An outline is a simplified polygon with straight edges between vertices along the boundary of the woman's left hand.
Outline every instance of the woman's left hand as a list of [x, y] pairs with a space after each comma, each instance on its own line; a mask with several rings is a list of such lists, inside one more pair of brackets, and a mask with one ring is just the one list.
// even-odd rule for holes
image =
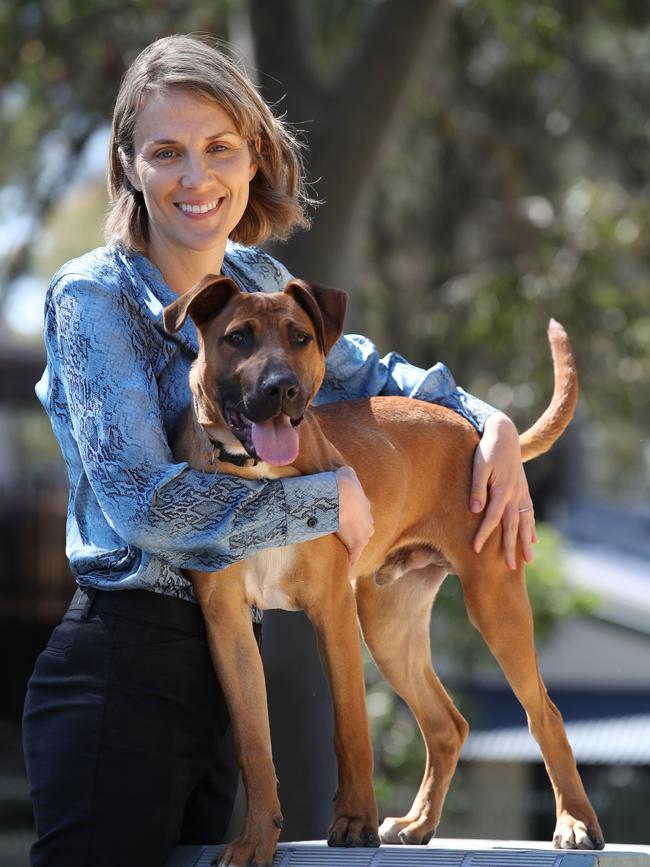
[[522, 463], [518, 432], [512, 421], [504, 413], [496, 412], [489, 416], [485, 424], [483, 435], [474, 455], [472, 486], [470, 497], [470, 510], [478, 514], [488, 505], [483, 519], [472, 545], [478, 554], [486, 541], [501, 522], [503, 528], [503, 545], [506, 564], [512, 569], [516, 568], [516, 542], [520, 541], [524, 560], [529, 563], [532, 559], [532, 544], [537, 542], [533, 507]]

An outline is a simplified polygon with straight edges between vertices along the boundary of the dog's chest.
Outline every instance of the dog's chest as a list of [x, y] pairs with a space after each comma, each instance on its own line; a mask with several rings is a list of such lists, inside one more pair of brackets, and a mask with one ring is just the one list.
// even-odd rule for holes
[[261, 609], [273, 609], [296, 610], [296, 605], [283, 589], [283, 580], [291, 570], [295, 562], [296, 557], [293, 546], [266, 549], [249, 558], [245, 562], [245, 589], [247, 601]]

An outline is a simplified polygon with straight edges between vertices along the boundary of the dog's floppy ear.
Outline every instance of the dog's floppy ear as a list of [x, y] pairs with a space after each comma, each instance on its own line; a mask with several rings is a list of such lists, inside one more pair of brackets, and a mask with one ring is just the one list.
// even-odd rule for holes
[[343, 290], [327, 287], [320, 284], [310, 283], [297, 279], [292, 279], [285, 288], [284, 292], [289, 295], [298, 303], [311, 319], [315, 327], [319, 342], [325, 355], [329, 352], [342, 333], [344, 320], [348, 302], [348, 293]]
[[241, 291], [231, 278], [218, 275], [206, 275], [202, 280], [163, 310], [163, 321], [165, 329], [169, 334], [179, 332], [189, 314], [199, 328], [222, 310], [230, 299]]

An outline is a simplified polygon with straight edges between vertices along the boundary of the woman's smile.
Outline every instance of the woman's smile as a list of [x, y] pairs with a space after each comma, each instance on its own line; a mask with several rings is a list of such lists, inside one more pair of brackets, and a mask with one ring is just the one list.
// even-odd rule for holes
[[213, 201], [205, 203], [199, 202], [178, 202], [174, 204], [186, 215], [194, 218], [199, 217], [211, 216], [216, 213], [219, 206], [223, 200], [220, 198]]

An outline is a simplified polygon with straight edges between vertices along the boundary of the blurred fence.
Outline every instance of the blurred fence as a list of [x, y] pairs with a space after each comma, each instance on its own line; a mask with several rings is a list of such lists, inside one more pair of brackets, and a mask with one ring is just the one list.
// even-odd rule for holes
[[37, 486], [21, 496], [17, 502], [5, 502], [0, 513], [0, 548], [3, 553], [3, 578], [0, 584], [0, 611], [3, 619], [54, 622], [63, 613], [71, 595], [73, 584], [64, 550], [67, 492], [59, 487]]

